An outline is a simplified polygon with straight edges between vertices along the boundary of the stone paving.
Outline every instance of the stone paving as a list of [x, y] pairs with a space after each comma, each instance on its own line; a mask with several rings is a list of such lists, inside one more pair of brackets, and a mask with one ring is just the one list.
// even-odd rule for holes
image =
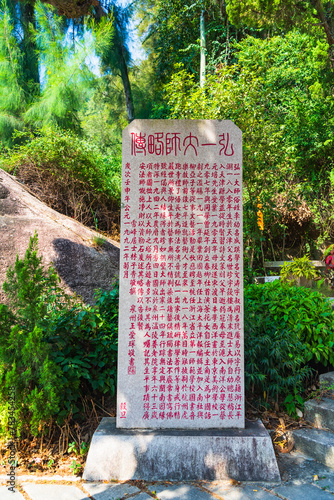
[[151, 482], [147, 481], [143, 482], [130, 481], [122, 483], [87, 482], [70, 477], [65, 478], [55, 477], [17, 476], [16, 488], [14, 493], [7, 489], [5, 476], [0, 476], [0, 500], [125, 500], [129, 498], [136, 500], [149, 500], [153, 498], [160, 500], [273, 500], [334, 500], [334, 469], [329, 468], [297, 452], [279, 456], [278, 461], [282, 478], [282, 483], [237, 483], [233, 481], [200, 481], [173, 483]]

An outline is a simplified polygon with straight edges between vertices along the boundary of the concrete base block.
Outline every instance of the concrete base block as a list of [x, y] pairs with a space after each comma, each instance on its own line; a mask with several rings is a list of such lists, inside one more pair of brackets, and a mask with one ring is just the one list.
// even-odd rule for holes
[[116, 419], [104, 418], [94, 434], [86, 462], [83, 479], [90, 481], [105, 480], [124, 480], [137, 479], [153, 481], [158, 480], [182, 481], [187, 480], [219, 480], [232, 479], [240, 481], [261, 481], [276, 482], [281, 480], [271, 440], [261, 421], [255, 422], [246, 421], [246, 429], [232, 429], [184, 430], [170, 429], [162, 430], [116, 429]]

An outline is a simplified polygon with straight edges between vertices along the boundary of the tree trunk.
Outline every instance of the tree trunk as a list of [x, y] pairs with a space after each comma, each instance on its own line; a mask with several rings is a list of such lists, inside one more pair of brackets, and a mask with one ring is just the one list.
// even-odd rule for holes
[[127, 65], [124, 57], [122, 44], [120, 47], [121, 58], [120, 56], [120, 69], [121, 75], [124, 91], [126, 101], [126, 105], [128, 118], [129, 123], [135, 119], [135, 115], [133, 99], [131, 87], [129, 78], [128, 73]]
[[[94, 6], [96, 17], [99, 19], [107, 15], [106, 14], [99, 0], [82, 0], [79, 2], [72, 0], [42, 0], [42, 2], [50, 4], [57, 8], [59, 15], [64, 15], [69, 18], [78, 18], [87, 14], [91, 6]], [[135, 117], [134, 107], [130, 81], [129, 80], [127, 64], [124, 55], [124, 49], [121, 36], [116, 33], [114, 41], [117, 45], [116, 50], [119, 56], [119, 60], [117, 66], [121, 75], [125, 96], [128, 120], [130, 123]]]
[[200, 86], [204, 88], [206, 77], [206, 53], [205, 55], [206, 47], [205, 25], [204, 14], [204, 10], [201, 11], [200, 22]]
[[312, 4], [317, 12], [317, 16], [325, 32], [327, 40], [329, 47], [328, 54], [329, 52], [330, 63], [334, 73], [334, 25], [333, 18], [327, 19], [326, 16], [323, 4], [321, 0], [312, 0]]
[[21, 3], [20, 5], [22, 29], [23, 31], [22, 52], [23, 56], [23, 62], [24, 84], [28, 93], [39, 93], [40, 88], [38, 59], [37, 48], [34, 38], [31, 32], [31, 27], [35, 28], [35, 23], [34, 2], [32, 3]]
[[[131, 86], [128, 73], [128, 69], [124, 52], [124, 48], [123, 43], [122, 36], [116, 22], [115, 25], [115, 30], [116, 32], [113, 41], [115, 45], [116, 52], [118, 56], [117, 68], [120, 72], [120, 77], [121, 75], [126, 103], [127, 114], [129, 123], [135, 119], [135, 115], [133, 99], [132, 93]], [[97, 17], [100, 18], [107, 15], [102, 8], [95, 8]], [[98, 1], [96, 0], [96, 4]]]

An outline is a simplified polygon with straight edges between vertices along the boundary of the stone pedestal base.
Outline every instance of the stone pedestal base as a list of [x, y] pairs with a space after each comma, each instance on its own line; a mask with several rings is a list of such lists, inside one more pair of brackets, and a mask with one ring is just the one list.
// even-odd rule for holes
[[219, 480], [232, 479], [240, 481], [262, 481], [275, 482], [281, 480], [271, 440], [261, 421], [255, 422], [246, 421], [246, 429], [168, 430], [117, 429], [115, 418], [104, 418], [94, 434], [88, 455], [83, 477], [86, 480], [123, 480], [138, 479], [151, 481], [160, 480], [182, 481], [187, 480]]

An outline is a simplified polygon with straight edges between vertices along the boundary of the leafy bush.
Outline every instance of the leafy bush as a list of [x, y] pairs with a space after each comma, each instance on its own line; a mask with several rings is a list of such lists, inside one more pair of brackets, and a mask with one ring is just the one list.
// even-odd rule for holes
[[97, 303], [92, 307], [79, 304], [69, 310], [55, 311], [47, 317], [47, 323], [45, 327], [48, 342], [52, 345], [51, 359], [62, 369], [62, 384], [63, 388], [61, 400], [62, 409], [58, 416], [65, 417], [71, 412], [73, 415], [80, 412], [78, 405], [83, 395], [90, 395], [94, 393], [114, 395], [116, 383], [118, 314], [118, 288], [116, 284], [112, 291], [97, 294]]
[[259, 292], [259, 285], [255, 285], [246, 288], [245, 293], [245, 378], [246, 390], [266, 399], [288, 394], [296, 388], [301, 389], [303, 381], [310, 373], [310, 369], [305, 364], [307, 357], [307, 348], [300, 340], [296, 331], [290, 330], [279, 322], [274, 320], [268, 309], [270, 307], [264, 296], [263, 291]]
[[272, 398], [288, 394], [296, 389], [301, 389], [304, 380], [310, 375], [311, 371], [305, 364], [307, 357], [307, 348], [299, 339], [296, 332], [280, 326], [279, 323], [273, 322], [273, 318], [265, 310], [261, 311], [252, 308], [256, 298], [250, 296], [249, 289], [245, 295], [245, 380], [246, 390], [265, 399]]
[[52, 128], [46, 128], [37, 136], [31, 136], [29, 140], [16, 147], [1, 159], [1, 167], [15, 175], [23, 182], [28, 185], [39, 198], [51, 207], [58, 211], [94, 228], [98, 227], [109, 232], [118, 220], [120, 198], [121, 172], [121, 162], [119, 158], [101, 152], [94, 144], [71, 133]]
[[107, 393], [113, 395], [115, 390], [116, 370], [118, 291], [117, 284], [112, 290], [97, 293], [95, 306], [85, 306], [77, 299], [67, 296], [59, 286], [59, 280], [53, 268], [45, 269], [42, 265], [42, 259], [37, 256], [37, 233], [31, 240], [23, 260], [17, 258], [15, 265], [8, 270], [4, 288], [10, 305], [0, 304], [0, 434], [6, 435], [8, 424], [10, 391], [15, 387], [16, 399], [16, 417], [19, 425], [18, 432], [39, 434], [53, 419], [60, 423], [74, 414], [82, 413], [82, 399], [93, 394], [95, 398]]
[[37, 256], [37, 234], [31, 239], [24, 259], [17, 258], [15, 264], [7, 272], [7, 280], [2, 287], [6, 293], [11, 309], [6, 305], [0, 304], [0, 402], [2, 407], [0, 432], [5, 434], [8, 417], [8, 411], [3, 411], [4, 407], [8, 410], [8, 399], [11, 388], [15, 386], [16, 402], [16, 413], [19, 433], [23, 426], [29, 426], [33, 434], [37, 434], [49, 419], [58, 412], [61, 387], [60, 371], [56, 364], [50, 359], [51, 350], [49, 345], [45, 342], [44, 334], [38, 323], [41, 317], [46, 317], [48, 310], [48, 306], [55, 307], [60, 294], [59, 279], [52, 268], [45, 270], [41, 264], [41, 258]]
[[[268, 332], [272, 332], [275, 341], [275, 335], [280, 335], [288, 341], [290, 339], [291, 345], [295, 344], [295, 349], [291, 346], [291, 354], [307, 362], [312, 360], [322, 363], [323, 367], [334, 363], [334, 354], [332, 348], [334, 344], [334, 314], [329, 301], [318, 292], [308, 288], [292, 286], [277, 281], [263, 285], [251, 285], [245, 288], [245, 332], [246, 342], [250, 342], [247, 337], [252, 331], [261, 337], [263, 333], [262, 325], [268, 325]], [[306, 349], [305, 353], [297, 341], [297, 338]]]
[[305, 255], [304, 257], [294, 259], [293, 262], [285, 262], [282, 268], [280, 273], [282, 282], [293, 284], [296, 284], [297, 279], [301, 277], [311, 280], [319, 277], [319, 274], [313, 265], [309, 260], [309, 256]]
[[51, 266], [47, 271], [42, 267], [42, 258], [37, 256], [37, 245], [38, 241], [37, 232], [31, 239], [25, 254], [25, 258], [21, 259], [17, 256], [15, 264], [9, 268], [6, 275], [7, 281], [4, 282], [3, 287], [12, 308], [15, 312], [12, 316], [12, 324], [17, 323], [27, 329], [33, 329], [38, 320], [45, 316], [50, 308], [56, 306], [59, 300], [67, 300], [66, 296], [59, 287], [60, 280], [55, 271]]
[[[1, 330], [0, 335], [0, 397], [1, 415], [0, 430], [1, 434], [6, 434], [9, 408], [8, 401], [11, 388], [15, 387], [15, 410], [18, 435], [28, 427], [33, 435], [37, 435], [51, 419], [58, 415], [60, 398], [62, 388], [60, 371], [55, 362], [50, 359], [50, 348], [45, 341], [42, 329], [37, 326], [27, 331], [17, 325], [12, 327], [8, 336], [4, 336]], [[3, 317], [4, 310], [0, 308], [0, 318]]]

